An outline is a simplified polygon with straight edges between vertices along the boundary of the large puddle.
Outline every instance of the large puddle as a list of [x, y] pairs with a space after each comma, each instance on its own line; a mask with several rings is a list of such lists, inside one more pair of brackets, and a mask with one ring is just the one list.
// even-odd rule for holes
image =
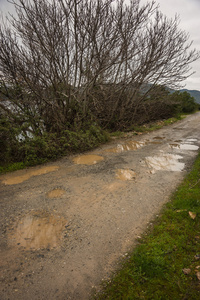
[[99, 162], [104, 160], [104, 157], [96, 155], [82, 155], [75, 157], [73, 160], [74, 163], [78, 164], [93, 165]]
[[116, 172], [116, 178], [117, 178], [124, 181], [125, 180], [134, 180], [136, 178], [136, 174], [133, 170], [127, 169], [118, 169]]
[[[46, 174], [57, 170], [60, 168], [57, 166], [49, 166], [47, 167], [43, 167], [39, 169], [35, 170], [26, 170], [20, 171], [22, 174], [23, 175], [14, 176], [16, 175], [10, 174], [6, 175], [2, 177], [1, 176], [2, 183], [6, 184], [7, 185], [13, 185], [21, 183], [31, 178], [31, 177]], [[26, 173], [24, 174], [22, 173]]]
[[106, 149], [105, 152], [115, 153], [119, 153], [127, 151], [136, 150], [142, 147], [147, 143], [143, 142], [133, 141], [128, 141], [128, 142], [123, 144], [119, 144], [115, 147], [114, 148]]
[[9, 241], [12, 246], [15, 245], [21, 246], [27, 249], [31, 249], [35, 250], [44, 249], [46, 248], [51, 249], [59, 246], [61, 242], [63, 230], [65, 229], [66, 221], [64, 218], [56, 216], [46, 212], [35, 212], [27, 215], [18, 222], [14, 231], [9, 237]]
[[199, 149], [199, 147], [195, 145], [189, 144], [169, 144], [170, 148], [173, 148], [183, 150], [189, 150], [194, 151]]
[[189, 150], [194, 151], [195, 151], [199, 149], [199, 146], [192, 144], [195, 142], [197, 142], [197, 139], [191, 139], [193, 138], [185, 140], [185, 142], [177, 143], [173, 143], [169, 144], [170, 148], [175, 149], [186, 150], [191, 151]]
[[145, 161], [146, 161], [147, 166], [151, 169], [155, 171], [163, 170], [164, 171], [181, 171], [185, 168], [183, 167], [186, 165], [178, 160], [182, 159], [182, 156], [170, 154], [163, 154], [163, 155], [151, 157], [146, 157]]

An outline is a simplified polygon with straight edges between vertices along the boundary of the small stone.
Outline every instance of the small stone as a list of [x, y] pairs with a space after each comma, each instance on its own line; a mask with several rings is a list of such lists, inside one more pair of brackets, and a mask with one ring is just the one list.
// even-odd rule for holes
[[196, 269], [200, 269], [200, 266], [196, 266]]
[[200, 281], [200, 272], [197, 272], [196, 275], [198, 280]]
[[185, 275], [187, 275], [191, 273], [191, 269], [187, 268], [185, 268], [183, 269], [182, 270]]
[[193, 219], [197, 218], [196, 217], [196, 213], [192, 212], [189, 212], [189, 216]]

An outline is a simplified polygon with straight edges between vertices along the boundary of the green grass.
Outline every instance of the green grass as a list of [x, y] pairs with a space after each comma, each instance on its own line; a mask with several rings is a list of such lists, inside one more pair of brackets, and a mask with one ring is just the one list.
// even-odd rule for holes
[[174, 117], [164, 120], [162, 120], [145, 124], [140, 126], [136, 126], [134, 125], [130, 127], [130, 129], [131, 131], [135, 131], [137, 135], [137, 132], [148, 132], [152, 131], [157, 130], [165, 126], [170, 125], [176, 122], [185, 118], [187, 114], [183, 114], [181, 115], [176, 116], [178, 117]]
[[[129, 258], [122, 264], [122, 268], [115, 274], [110, 282], [104, 282], [103, 288], [102, 292], [94, 297], [96, 299], [127, 299], [177, 300], [182, 299], [195, 300], [200, 299], [200, 282], [196, 275], [198, 270], [200, 273], [200, 259], [197, 259], [200, 254], [200, 153], [191, 171], [172, 197], [171, 201], [164, 207], [160, 217], [153, 222], [154, 226], [150, 231], [144, 234], [137, 247], [129, 254]], [[183, 271], [184, 268], [191, 269], [190, 274], [185, 275]], [[190, 218], [189, 212], [197, 213], [195, 219]]]

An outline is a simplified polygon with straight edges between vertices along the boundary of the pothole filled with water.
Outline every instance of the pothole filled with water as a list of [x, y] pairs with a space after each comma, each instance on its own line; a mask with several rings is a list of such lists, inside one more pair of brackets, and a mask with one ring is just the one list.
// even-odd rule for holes
[[185, 166], [186, 165], [178, 160], [182, 159], [182, 156], [170, 154], [163, 154], [163, 155], [151, 157], [146, 157], [145, 161], [148, 167], [153, 170], [156, 171], [161, 171], [159, 170], [168, 171], [179, 171], [179, 172], [183, 170]]
[[74, 158], [73, 157], [73, 162], [77, 164], [93, 165], [104, 160], [104, 157], [96, 155], [82, 155], [78, 156]]
[[66, 220], [62, 217], [53, 215], [47, 212], [32, 212], [21, 219], [17, 223], [13, 233], [9, 237], [9, 242], [11, 246], [17, 245], [23, 247], [28, 250], [31, 249], [33, 250], [46, 249], [46, 248], [51, 249], [59, 246], [62, 240], [62, 234], [66, 224]]
[[147, 143], [143, 142], [133, 141], [128, 141], [128, 142], [123, 144], [119, 144], [115, 147], [108, 149], [105, 150], [105, 152], [115, 153], [119, 153], [127, 151], [136, 150], [142, 147]]
[[116, 178], [117, 178], [124, 181], [125, 180], [134, 180], [136, 178], [136, 174], [133, 170], [127, 169], [118, 169], [116, 172]]
[[53, 190], [48, 192], [47, 195], [48, 198], [58, 198], [62, 197], [65, 193], [65, 190], [61, 189], [57, 188], [59, 189], [55, 189]]
[[184, 142], [178, 143], [173, 143], [169, 144], [170, 148], [175, 149], [186, 150], [191, 151], [195, 151], [199, 149], [199, 146], [192, 144], [195, 142], [197, 142], [197, 139], [188, 139]]
[[[1, 177], [2, 183], [6, 185], [13, 185], [21, 183], [31, 178], [31, 177], [46, 174], [57, 170], [60, 168], [57, 166], [49, 166], [47, 167], [43, 167], [39, 169], [35, 170], [33, 170], [19, 171], [23, 174], [21, 175], [18, 175], [18, 176], [11, 174], [6, 175]], [[24, 174], [22, 173], [26, 173]]]

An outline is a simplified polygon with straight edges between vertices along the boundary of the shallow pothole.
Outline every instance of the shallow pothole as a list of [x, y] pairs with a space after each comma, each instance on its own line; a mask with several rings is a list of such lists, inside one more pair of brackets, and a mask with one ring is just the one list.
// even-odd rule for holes
[[77, 164], [93, 165], [104, 160], [104, 157], [96, 155], [82, 155], [78, 156], [74, 158], [73, 157], [73, 162]]
[[31, 177], [46, 174], [57, 170], [60, 168], [57, 166], [47, 166], [36, 170], [29, 169], [27, 170], [17, 171], [19, 175], [14, 175], [17, 173], [8, 174], [1, 177], [2, 183], [6, 185], [13, 185], [21, 183], [31, 178]]
[[148, 167], [154, 171], [173, 171], [177, 171], [179, 172], [183, 170], [185, 166], [185, 164], [179, 161], [179, 160], [183, 158], [182, 156], [170, 154], [163, 154], [163, 155], [151, 157], [147, 157], [146, 156], [145, 161]]
[[119, 144], [115, 147], [108, 149], [105, 150], [105, 152], [116, 153], [121, 153], [127, 151], [136, 150], [142, 147], [147, 143], [143, 142], [133, 141], [129, 141], [123, 144]]
[[33, 250], [46, 249], [46, 248], [50, 249], [55, 248], [59, 246], [62, 240], [62, 234], [65, 228], [66, 220], [62, 217], [58, 216], [45, 212], [36, 211], [28, 214], [21, 219], [17, 222], [13, 232], [9, 234], [8, 239], [8, 243], [12, 246], [17, 246], [23, 247], [28, 250], [32, 249]]
[[47, 197], [50, 198], [58, 198], [62, 197], [65, 193], [65, 190], [57, 188], [57, 189], [52, 190], [47, 193]]
[[116, 172], [116, 178], [117, 178], [124, 181], [125, 180], [134, 180], [136, 178], [136, 174], [133, 170], [127, 169], [118, 169]]

